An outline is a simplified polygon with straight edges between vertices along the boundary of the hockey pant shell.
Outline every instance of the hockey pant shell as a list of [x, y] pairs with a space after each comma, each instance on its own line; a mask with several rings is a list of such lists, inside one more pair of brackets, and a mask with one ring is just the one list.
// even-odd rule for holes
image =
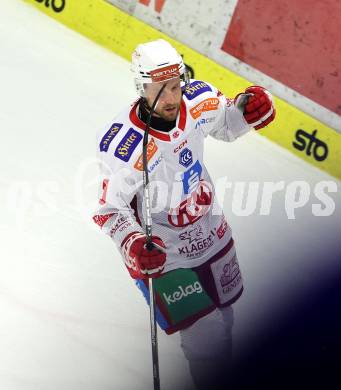
[[[154, 285], [156, 306], [156, 319], [160, 327], [168, 334], [187, 328], [203, 317], [214, 311], [215, 309], [229, 306], [235, 302], [241, 294], [243, 289], [241, 276], [235, 250], [233, 239], [231, 239], [229, 243], [219, 252], [203, 264], [198, 267], [190, 269], [176, 269], [166, 273], [155, 279], [153, 285]], [[136, 283], [149, 304], [148, 280], [137, 280]]]

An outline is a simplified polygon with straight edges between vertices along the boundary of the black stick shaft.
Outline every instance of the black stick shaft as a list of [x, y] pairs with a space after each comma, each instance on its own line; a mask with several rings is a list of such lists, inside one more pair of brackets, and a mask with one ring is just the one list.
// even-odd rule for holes
[[[148, 161], [147, 156], [147, 151], [149, 130], [152, 116], [160, 96], [166, 85], [166, 82], [160, 90], [154, 101], [149, 114], [145, 130], [143, 141], [143, 173], [144, 195], [146, 218], [146, 248], [152, 250], [152, 228], [151, 205], [149, 183]], [[151, 340], [152, 352], [153, 374], [154, 390], [160, 390], [159, 360], [158, 357], [158, 347], [157, 330], [155, 314], [155, 300], [153, 284], [153, 279], [149, 277], [149, 294], [150, 320]]]

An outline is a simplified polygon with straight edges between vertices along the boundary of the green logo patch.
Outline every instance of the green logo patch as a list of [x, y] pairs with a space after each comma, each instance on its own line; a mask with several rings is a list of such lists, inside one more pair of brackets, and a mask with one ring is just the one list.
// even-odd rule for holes
[[167, 310], [173, 325], [213, 305], [212, 301], [203, 288], [196, 273], [190, 269], [178, 269], [165, 274], [154, 280], [154, 287], [157, 293]]

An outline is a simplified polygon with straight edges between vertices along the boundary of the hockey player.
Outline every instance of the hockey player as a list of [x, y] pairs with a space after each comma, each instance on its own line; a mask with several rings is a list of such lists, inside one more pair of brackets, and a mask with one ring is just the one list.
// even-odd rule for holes
[[[130, 106], [117, 115], [110, 125], [99, 134], [98, 151], [104, 177], [101, 187], [100, 205], [93, 220], [111, 237], [118, 247], [130, 275], [148, 298], [148, 278], [153, 277], [156, 299], [156, 315], [159, 326], [169, 334], [180, 331], [181, 346], [188, 361], [193, 379], [197, 386], [207, 387], [207, 380], [211, 386], [212, 375], [225, 375], [226, 365], [231, 359], [233, 312], [232, 305], [242, 293], [242, 279], [236, 255], [231, 229], [215, 199], [214, 187], [203, 160], [204, 138], [209, 135], [221, 141], [232, 142], [253, 128], [260, 129], [274, 120], [275, 112], [271, 96], [264, 88], [257, 86], [250, 87], [233, 99], [229, 99], [207, 82], [189, 79], [182, 58], [168, 42], [161, 39], [138, 45], [132, 56], [132, 67], [136, 88], [139, 98]], [[142, 141], [151, 107], [159, 91], [165, 85], [151, 119], [147, 156], [152, 203], [153, 242], [154, 246], [151, 251], [145, 248], [145, 227], [143, 201], [143, 179]]]

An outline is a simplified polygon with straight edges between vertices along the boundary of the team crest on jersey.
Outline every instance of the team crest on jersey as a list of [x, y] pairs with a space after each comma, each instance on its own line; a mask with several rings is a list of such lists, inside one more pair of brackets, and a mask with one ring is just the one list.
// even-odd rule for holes
[[196, 185], [194, 191], [190, 193], [186, 199], [181, 202], [179, 206], [175, 208], [171, 208], [168, 213], [168, 220], [171, 225], [175, 227], [184, 227], [193, 224], [207, 214], [211, 207], [213, 200], [213, 194], [211, 184], [203, 180], [200, 180]]
[[114, 123], [110, 128], [105, 134], [102, 139], [100, 143], [100, 151], [103, 152], [107, 152], [112, 141], [116, 136], [122, 127], [124, 125], [119, 123]]
[[126, 135], [123, 138], [117, 147], [115, 151], [114, 155], [120, 159], [126, 162], [128, 162], [132, 154], [142, 139], [142, 135], [132, 128], [130, 128]]
[[[153, 156], [154, 156], [158, 149], [158, 148], [153, 137], [148, 144], [147, 147], [147, 161], [148, 163]], [[137, 170], [143, 171], [143, 154], [141, 154], [136, 162], [134, 166]]]
[[193, 119], [196, 119], [200, 117], [203, 112], [212, 111], [217, 110], [219, 105], [219, 99], [217, 98], [208, 98], [198, 104], [192, 108], [190, 109], [190, 113]]
[[175, 131], [172, 135], [174, 139], [178, 138], [180, 134], [179, 131]]
[[188, 98], [186, 99], [191, 100], [195, 98], [201, 94], [205, 92], [212, 91], [212, 90], [205, 82], [199, 81], [194, 81], [194, 82], [188, 85], [184, 88], [184, 95]]

